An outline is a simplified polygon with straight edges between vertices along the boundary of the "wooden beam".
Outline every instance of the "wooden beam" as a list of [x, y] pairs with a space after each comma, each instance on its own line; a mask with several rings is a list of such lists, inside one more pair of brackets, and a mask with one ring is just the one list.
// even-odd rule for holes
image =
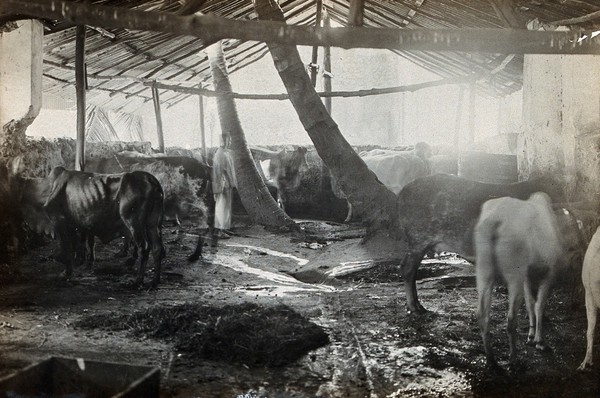
[[354, 26], [358, 27], [363, 25], [364, 3], [366, 2], [363, 0], [351, 0], [350, 3], [348, 18], [348, 26]]
[[[311, 79], [312, 87], [316, 87], [316, 83], [319, 66], [318, 68], [318, 46], [313, 46], [312, 51], [312, 55], [310, 67]], [[316, 4], [316, 8], [315, 27], [321, 27], [322, 7], [322, 0], [317, 0]]]
[[155, 114], [156, 120], [157, 131], [159, 151], [160, 153], [164, 153], [165, 151], [163, 128], [161, 113], [161, 108], [159, 95], [158, 88], [154, 85], [152, 88], [152, 94]]
[[81, 171], [85, 171], [85, 142], [86, 110], [86, 87], [85, 64], [85, 51], [86, 29], [85, 25], [77, 25], [76, 32], [76, 51], [75, 60], [76, 94], [77, 109], [76, 124], [77, 128], [76, 141], [75, 166], [75, 170]]
[[346, 48], [382, 48], [402, 50], [482, 52], [506, 54], [600, 54], [600, 37], [592, 37], [592, 32], [536, 31], [505, 29], [413, 29], [338, 27], [330, 28], [316, 28], [309, 26], [292, 26], [281, 22], [265, 21], [232, 20], [212, 15], [179, 16], [164, 12], [144, 11], [59, 0], [2, 0], [0, 7], [10, 13], [27, 15], [36, 18], [64, 19], [70, 22], [105, 27], [168, 32], [180, 35], [190, 35], [211, 41], [226, 38], [260, 41], [292, 45], [331, 46]]
[[[330, 97], [359, 97], [406, 92], [412, 92], [427, 88], [445, 85], [469, 83], [485, 79], [482, 75], [468, 75], [437, 80], [409, 85], [381, 88], [376, 88], [364, 90], [348, 91], [323, 91], [316, 93], [321, 97], [325, 98]], [[232, 92], [228, 92], [224, 93], [206, 89], [201, 89], [193, 87], [187, 87], [154, 82], [149, 83], [144, 83], [145, 86], [156, 87], [161, 89], [194, 95], [203, 95], [207, 97], [214, 97], [227, 96], [238, 99], [265, 100], [285, 100], [289, 99], [289, 94], [244, 94]]]
[[600, 11], [596, 11], [589, 14], [579, 17], [572, 18], [554, 21], [547, 23], [550, 25], [572, 25], [591, 21], [596, 19], [600, 19]]

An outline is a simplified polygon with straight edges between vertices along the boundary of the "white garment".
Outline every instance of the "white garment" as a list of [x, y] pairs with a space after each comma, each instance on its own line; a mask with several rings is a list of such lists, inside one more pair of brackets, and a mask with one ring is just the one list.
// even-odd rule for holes
[[214, 227], [218, 229], [224, 230], [228, 230], [231, 226], [232, 210], [232, 189], [226, 189], [218, 194], [214, 194], [215, 202], [215, 210]]

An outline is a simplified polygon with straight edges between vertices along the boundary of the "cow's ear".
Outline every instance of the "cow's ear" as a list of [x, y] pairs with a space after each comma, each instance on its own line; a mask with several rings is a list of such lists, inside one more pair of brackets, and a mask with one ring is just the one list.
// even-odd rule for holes
[[25, 165], [23, 159], [23, 155], [19, 155], [9, 160], [7, 164], [7, 168], [10, 176], [18, 176], [23, 174], [25, 170]]

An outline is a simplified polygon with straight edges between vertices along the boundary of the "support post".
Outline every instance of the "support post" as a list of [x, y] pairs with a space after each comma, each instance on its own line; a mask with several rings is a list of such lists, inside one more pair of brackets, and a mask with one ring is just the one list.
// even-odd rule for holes
[[[201, 141], [203, 159], [206, 163], [207, 161], [206, 136], [205, 132], [204, 113], [203, 97], [201, 94], [198, 96], [199, 100], [199, 121]], [[200, 83], [198, 88], [202, 89], [202, 84]]]
[[458, 148], [460, 144], [460, 136], [462, 116], [463, 105], [464, 99], [464, 95], [465, 89], [463, 85], [459, 85], [459, 95], [457, 103], [457, 107], [455, 123], [454, 136], [454, 145]]
[[76, 143], [75, 166], [75, 170], [84, 171], [85, 167], [85, 147], [86, 105], [86, 87], [85, 64], [85, 51], [86, 29], [86, 25], [77, 25], [76, 32], [76, 54], [75, 61], [77, 112], [77, 136]]
[[474, 143], [475, 137], [475, 121], [476, 87], [474, 83], [470, 84], [469, 115], [469, 144]]
[[359, 27], [363, 25], [364, 0], [351, 0], [349, 9], [348, 22], [348, 26], [354, 26]]
[[153, 84], [152, 89], [152, 94], [155, 114], [156, 120], [158, 141], [159, 153], [165, 153], [165, 148], [163, 130], [162, 120], [161, 113], [160, 102], [158, 89]]
[[[316, 82], [318, 70], [318, 47], [316, 44], [312, 49], [312, 55], [310, 68], [311, 72], [311, 82], [314, 88], [316, 86]], [[316, 14], [315, 27], [319, 28], [321, 24], [322, 6], [322, 0], [317, 0], [316, 5], [317, 9], [316, 10]]]
[[[324, 92], [332, 92], [332, 81], [333, 76], [331, 68], [331, 49], [329, 45], [324, 48]], [[325, 97], [325, 106], [330, 116], [332, 112], [332, 97]], [[325, 11], [324, 25], [326, 28], [330, 27], [330, 20], [329, 16]]]

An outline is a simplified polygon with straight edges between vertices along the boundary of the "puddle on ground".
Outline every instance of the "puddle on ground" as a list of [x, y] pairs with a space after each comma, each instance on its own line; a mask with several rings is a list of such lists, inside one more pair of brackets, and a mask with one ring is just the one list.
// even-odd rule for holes
[[271, 249], [260, 247], [250, 245], [236, 244], [226, 244], [226, 246], [233, 247], [238, 247], [245, 248], [270, 255], [283, 258], [289, 258], [297, 262], [301, 266], [306, 265], [310, 260], [300, 258], [291, 254], [277, 251]]
[[303, 291], [312, 292], [318, 291], [323, 292], [332, 292], [336, 290], [333, 286], [309, 284], [300, 281], [290, 276], [283, 274], [259, 269], [250, 266], [237, 258], [233, 256], [225, 255], [217, 253], [212, 261], [213, 264], [217, 264], [234, 270], [240, 272], [251, 274], [275, 283], [261, 286], [253, 286], [249, 288], [242, 288], [236, 289], [251, 295], [283, 295], [289, 293], [299, 292]]

